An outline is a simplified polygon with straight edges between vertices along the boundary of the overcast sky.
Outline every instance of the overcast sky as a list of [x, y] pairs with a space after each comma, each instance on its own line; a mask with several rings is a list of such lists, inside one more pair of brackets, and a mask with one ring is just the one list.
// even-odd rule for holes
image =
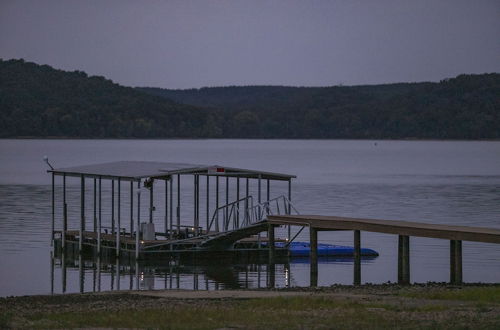
[[314, 86], [371, 84], [397, 82], [434, 81], [464, 73], [500, 72], [500, 1], [462, 0], [328, 1], [258, 1], [254, 0], [228, 1], [124, 1], [99, 1], [0, 0], [0, 57], [4, 59], [19, 58], [68, 70], [82, 70], [93, 75], [102, 75], [124, 85], [175, 88], [233, 85], [279, 85]]

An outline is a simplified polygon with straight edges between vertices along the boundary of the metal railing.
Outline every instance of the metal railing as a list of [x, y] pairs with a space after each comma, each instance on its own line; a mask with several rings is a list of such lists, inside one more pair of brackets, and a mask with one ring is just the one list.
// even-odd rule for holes
[[300, 214], [297, 210], [286, 196], [282, 195], [268, 201], [263, 202], [254, 206], [250, 207], [246, 210], [245, 217], [242, 226], [248, 226], [257, 222], [261, 221], [265, 219], [267, 215], [271, 215], [290, 214], [293, 212], [296, 214]]
[[212, 218], [207, 229], [207, 234], [212, 230], [217, 231], [215, 232], [232, 230], [241, 228], [240, 219], [243, 219], [244, 224], [246, 217], [245, 206], [247, 209], [253, 207], [253, 196], [249, 196], [233, 202], [220, 207], [215, 210], [213, 214]]

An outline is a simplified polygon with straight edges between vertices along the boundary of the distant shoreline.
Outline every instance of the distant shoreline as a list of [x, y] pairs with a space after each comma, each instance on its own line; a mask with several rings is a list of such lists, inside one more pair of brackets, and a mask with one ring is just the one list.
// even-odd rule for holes
[[295, 141], [299, 140], [322, 141], [371, 141], [375, 142], [392, 141], [405, 141], [438, 142], [500, 142], [500, 139], [454, 139], [410, 138], [330, 138], [228, 138], [225, 137], [221, 138], [212, 137], [214, 138], [179, 137], [161, 138], [147, 138], [125, 137], [119, 137], [115, 138], [109, 137], [104, 138], [98, 137], [94, 138], [86, 137], [46, 137], [24, 136], [18, 137], [1, 137], [0, 140], [149, 140], [153, 141], [162, 140], [244, 140], [272, 140], [277, 141], [284, 140]]

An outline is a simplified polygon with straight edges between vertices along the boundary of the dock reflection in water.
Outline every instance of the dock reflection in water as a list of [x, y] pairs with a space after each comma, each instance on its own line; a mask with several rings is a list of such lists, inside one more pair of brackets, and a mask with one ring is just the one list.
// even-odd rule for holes
[[[278, 258], [275, 264], [269, 264], [267, 258], [263, 256], [240, 257], [236, 258], [229, 256], [216, 256], [209, 258], [184, 257], [176, 259], [159, 261], [138, 261], [126, 258], [114, 259], [116, 258], [83, 256], [70, 250], [65, 252], [51, 253], [51, 293], [95, 292], [121, 290], [147, 290], [170, 289], [197, 290], [242, 289], [275, 288], [281, 288], [307, 285], [312, 280], [309, 275], [309, 258]], [[337, 264], [353, 268], [353, 258], [319, 258], [319, 264]], [[363, 263], [369, 263], [375, 258], [363, 258]]]

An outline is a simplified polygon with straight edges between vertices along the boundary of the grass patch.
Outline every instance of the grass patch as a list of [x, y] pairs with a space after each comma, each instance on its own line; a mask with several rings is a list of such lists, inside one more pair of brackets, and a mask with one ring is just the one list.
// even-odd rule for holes
[[482, 303], [500, 303], [500, 287], [496, 286], [492, 287], [465, 288], [451, 289], [433, 289], [426, 291], [408, 291], [400, 292], [399, 295], [405, 297], [428, 299], [453, 300], [460, 301], [470, 301]]

